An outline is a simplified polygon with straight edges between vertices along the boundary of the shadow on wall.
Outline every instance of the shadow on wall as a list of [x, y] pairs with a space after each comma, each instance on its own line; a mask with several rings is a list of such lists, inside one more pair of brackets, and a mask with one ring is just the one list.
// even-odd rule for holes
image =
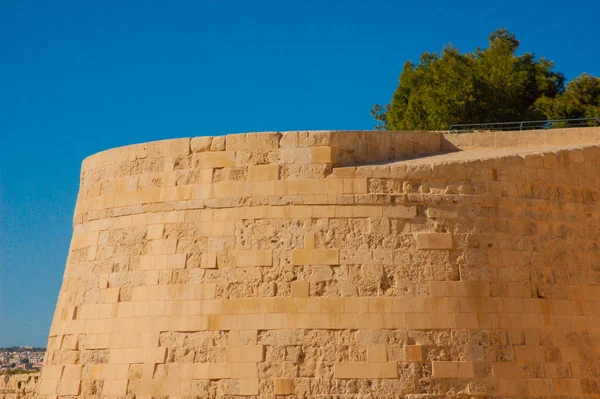
[[572, 128], [545, 130], [511, 131], [486, 132], [476, 133], [443, 133], [441, 139], [441, 152], [451, 152], [476, 149], [489, 148], [526, 148], [559, 145], [595, 144], [600, 143], [600, 127], [587, 127], [585, 128]]

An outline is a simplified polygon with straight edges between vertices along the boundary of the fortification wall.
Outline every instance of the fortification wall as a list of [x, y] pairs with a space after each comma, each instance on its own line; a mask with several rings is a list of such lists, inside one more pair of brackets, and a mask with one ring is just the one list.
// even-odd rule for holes
[[442, 152], [450, 152], [458, 150], [469, 150], [487, 148], [532, 148], [546, 146], [575, 145], [582, 144], [596, 144], [600, 143], [600, 127], [584, 127], [580, 128], [569, 128], [538, 130], [508, 131], [461, 133], [456, 134], [448, 133], [443, 134], [441, 142], [441, 148]]
[[34, 399], [38, 382], [40, 375], [39, 371], [34, 373], [6, 374], [0, 374], [0, 399]]
[[513, 397], [599, 397], [600, 278], [598, 186], [600, 147], [592, 145], [528, 149], [498, 149], [440, 154], [445, 136], [439, 133], [373, 132], [286, 132], [161, 141], [106, 151], [84, 160], [71, 246], [51, 331], [38, 397], [170, 397], [175, 398], [268, 397], [289, 395], [293, 398], [374, 397], [378, 398]]

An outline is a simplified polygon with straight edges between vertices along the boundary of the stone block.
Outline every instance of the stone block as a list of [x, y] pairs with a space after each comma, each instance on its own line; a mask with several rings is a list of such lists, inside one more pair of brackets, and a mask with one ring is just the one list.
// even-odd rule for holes
[[433, 378], [438, 379], [453, 379], [458, 378], [458, 362], [452, 361], [433, 361], [432, 364], [433, 375], [432, 373]]
[[235, 251], [236, 267], [259, 267], [272, 266], [272, 250], [249, 250], [245, 251]]
[[452, 249], [452, 235], [448, 233], [416, 233], [417, 244], [417, 248], [420, 249], [441, 250], [448, 249]]
[[385, 217], [397, 219], [411, 219], [417, 216], [417, 206], [407, 206], [395, 205], [393, 206], [384, 206], [382, 209], [383, 213], [381, 214]]
[[120, 288], [109, 288], [101, 290], [100, 291], [100, 299], [102, 303], [114, 303], [119, 302], [120, 290]]
[[339, 265], [339, 249], [319, 249], [301, 250], [297, 249], [291, 251], [292, 261], [292, 265]]
[[193, 379], [207, 380], [222, 379], [229, 378], [229, 373], [228, 364], [222, 363], [195, 363], [193, 370]]
[[161, 239], [163, 238], [164, 224], [155, 224], [157, 225], [152, 225], [148, 226], [147, 237], [149, 240]]
[[208, 269], [213, 269], [217, 268], [217, 254], [214, 252], [206, 252], [202, 254], [201, 259], [201, 268]]
[[[202, 169], [213, 168], [217, 168], [230, 167], [235, 166], [235, 151], [219, 151], [217, 152], [206, 152], [195, 154], [194, 153], [194, 157], [197, 161], [197, 167]], [[217, 138], [213, 138], [212, 144], [214, 145]]]
[[333, 171], [333, 177], [337, 179], [349, 178], [353, 178], [356, 177], [356, 167], [340, 167], [338, 168], [334, 168]]
[[320, 265], [339, 265], [339, 249], [314, 249], [313, 252], [313, 263]]
[[186, 268], [187, 254], [169, 254], [167, 257], [167, 269], [182, 269]]
[[58, 379], [53, 379], [43, 378], [40, 383], [39, 385], [38, 392], [40, 395], [44, 395], [55, 396], [57, 392], [58, 383]]
[[310, 147], [311, 155], [311, 163], [331, 163], [335, 162], [335, 154], [333, 148], [328, 146], [322, 146], [318, 147]]
[[248, 345], [246, 346], [231, 346], [226, 349], [226, 359], [228, 363], [253, 363], [262, 362], [264, 359], [264, 345]]
[[334, 364], [334, 378], [341, 379], [351, 379], [358, 378], [358, 363], [346, 362], [338, 362]]
[[146, 358], [145, 362], [150, 363], [159, 364], [165, 363], [167, 355], [167, 348], [165, 347], [159, 347], [157, 348], [149, 348], [146, 354]]
[[275, 379], [274, 380], [274, 394], [277, 395], [290, 395], [294, 394], [294, 379], [277, 378]]
[[294, 297], [308, 297], [309, 295], [309, 282], [307, 281], [295, 281], [290, 283], [291, 289], [291, 296]]
[[122, 380], [111, 380], [110, 383], [110, 391], [109, 391], [111, 396], [125, 396], [127, 393], [128, 380], [124, 379], [120, 379]]
[[463, 362], [458, 362], [458, 378], [463, 379], [471, 379], [475, 378], [474, 367], [474, 363], [470, 361], [465, 361]]
[[253, 379], [258, 378], [258, 369], [255, 364], [245, 362], [243, 363], [227, 363], [227, 369], [229, 378], [246, 379]]
[[81, 385], [81, 381], [73, 379], [71, 380], [66, 380], [62, 379], [59, 384], [58, 393], [61, 396], [76, 396], [80, 395]]
[[248, 180], [253, 181], [260, 181], [279, 180], [279, 165], [248, 165]]
[[211, 143], [212, 145], [212, 139], [214, 138], [205, 136], [203, 137], [195, 137], [191, 139], [191, 144], [190, 142], [192, 152], [201, 152], [210, 151]]
[[385, 362], [373, 363], [370, 362], [366, 363], [357, 363], [358, 367], [358, 371], [357, 378], [382, 379], [393, 379], [398, 378], [398, 367], [396, 362]]
[[171, 151], [170, 155], [174, 156], [178, 156], [189, 155], [191, 151], [190, 146], [190, 138], [181, 138], [179, 139], [173, 139], [171, 145]]
[[61, 379], [62, 373], [65, 366], [61, 365], [45, 365], [42, 370], [41, 374], [41, 378], [44, 380], [57, 380]]
[[259, 395], [259, 380], [255, 378], [250, 379], [241, 379], [238, 381], [239, 385], [239, 389], [238, 394], [244, 396]]
[[382, 363], [387, 362], [388, 358], [387, 357], [387, 346], [368, 346], [367, 349], [367, 362], [372, 363]]
[[403, 349], [404, 355], [404, 360], [407, 361], [421, 362], [425, 361], [425, 351], [423, 345], [404, 345]]

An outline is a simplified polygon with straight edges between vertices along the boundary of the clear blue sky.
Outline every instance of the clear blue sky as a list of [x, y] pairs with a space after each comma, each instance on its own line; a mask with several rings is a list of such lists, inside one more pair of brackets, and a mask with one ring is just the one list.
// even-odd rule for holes
[[522, 41], [521, 51], [531, 51], [555, 61], [557, 69], [571, 79], [583, 72], [600, 75], [599, 24], [600, 5], [595, 1], [430, 1], [305, 0], [301, 1], [54, 1], [0, 1], [0, 262], [0, 345], [46, 345], [46, 337], [60, 286], [71, 233], [71, 222], [78, 186], [79, 165], [85, 156], [107, 148], [158, 139], [250, 131], [307, 129], [368, 129], [374, 126], [368, 111], [374, 103], [388, 103], [405, 60], [417, 60], [422, 51], [437, 51], [450, 42], [465, 52], [486, 44], [490, 31], [506, 26]]

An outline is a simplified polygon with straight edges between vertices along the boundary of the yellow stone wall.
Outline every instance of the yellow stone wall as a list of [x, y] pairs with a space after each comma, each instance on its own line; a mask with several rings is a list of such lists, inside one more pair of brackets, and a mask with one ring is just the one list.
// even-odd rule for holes
[[[543, 136], [538, 145], [522, 145], [506, 132], [471, 137], [430, 132], [307, 132], [259, 133], [162, 141], [119, 148], [93, 155], [83, 162], [71, 247], [53, 322], [37, 397], [42, 398], [205, 398], [238, 397], [343, 398], [366, 397], [384, 398], [507, 397], [600, 397], [600, 273], [598, 192], [600, 171], [599, 129], [564, 130], [570, 142], [552, 142], [546, 132], [527, 132], [533, 138]], [[442, 151], [466, 149], [446, 155]]]
[[40, 375], [40, 372], [26, 372], [28, 373], [10, 374], [0, 374], [0, 399], [32, 399], [35, 397], [36, 389]]

